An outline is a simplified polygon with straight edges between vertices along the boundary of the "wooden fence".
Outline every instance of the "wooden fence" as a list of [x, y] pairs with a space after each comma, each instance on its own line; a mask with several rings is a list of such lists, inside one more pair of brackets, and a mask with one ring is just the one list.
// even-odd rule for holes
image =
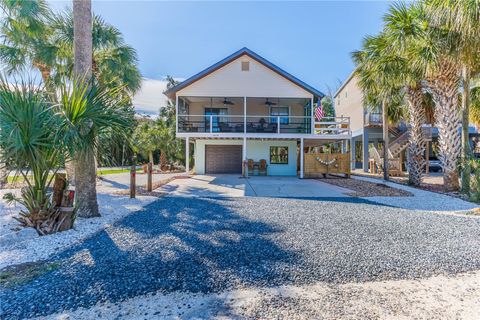
[[337, 153], [333, 154], [319, 153], [313, 154], [304, 154], [304, 178], [316, 178], [321, 177], [326, 174], [343, 174], [349, 176], [351, 172], [350, 169], [350, 153]]

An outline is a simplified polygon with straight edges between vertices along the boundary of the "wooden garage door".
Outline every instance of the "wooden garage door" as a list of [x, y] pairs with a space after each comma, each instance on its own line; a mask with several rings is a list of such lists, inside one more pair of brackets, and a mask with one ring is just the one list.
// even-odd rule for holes
[[206, 167], [205, 169], [206, 173], [241, 173], [242, 157], [242, 145], [205, 145], [205, 161]]

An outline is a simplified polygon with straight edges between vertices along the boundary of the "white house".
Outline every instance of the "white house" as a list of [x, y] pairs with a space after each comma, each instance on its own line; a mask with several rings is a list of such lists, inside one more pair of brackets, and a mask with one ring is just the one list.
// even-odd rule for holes
[[303, 178], [304, 151], [306, 146], [315, 146], [330, 142], [348, 142], [351, 136], [348, 118], [324, 118], [316, 123], [313, 107], [315, 102], [325, 96], [321, 92], [288, 73], [247, 48], [243, 48], [165, 92], [169, 98], [176, 101], [177, 111], [177, 137], [186, 139], [187, 153], [191, 143], [194, 143], [195, 172], [199, 174], [220, 173], [241, 173], [243, 160], [251, 159], [255, 162], [266, 159], [268, 175], [298, 176]]

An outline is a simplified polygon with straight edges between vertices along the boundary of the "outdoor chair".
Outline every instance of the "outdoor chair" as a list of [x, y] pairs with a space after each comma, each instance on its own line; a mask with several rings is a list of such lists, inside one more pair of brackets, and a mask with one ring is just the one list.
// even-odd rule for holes
[[247, 162], [248, 170], [248, 174], [254, 175], [254, 163], [253, 159], [248, 159]]
[[259, 175], [265, 175], [266, 177], [267, 173], [267, 163], [265, 159], [261, 159], [259, 163], [258, 172]]

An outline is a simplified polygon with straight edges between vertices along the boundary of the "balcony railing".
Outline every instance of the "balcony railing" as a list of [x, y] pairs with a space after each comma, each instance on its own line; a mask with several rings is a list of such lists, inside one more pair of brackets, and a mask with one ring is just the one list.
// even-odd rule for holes
[[383, 122], [383, 120], [382, 113], [367, 112], [365, 115], [365, 126], [381, 126]]
[[349, 118], [343, 117], [332, 118], [328, 117], [323, 118], [322, 121], [314, 122], [314, 130], [312, 130], [312, 118], [308, 116], [269, 116], [257, 115], [253, 116], [233, 115], [178, 115], [178, 133], [250, 133], [289, 134], [350, 134]]

